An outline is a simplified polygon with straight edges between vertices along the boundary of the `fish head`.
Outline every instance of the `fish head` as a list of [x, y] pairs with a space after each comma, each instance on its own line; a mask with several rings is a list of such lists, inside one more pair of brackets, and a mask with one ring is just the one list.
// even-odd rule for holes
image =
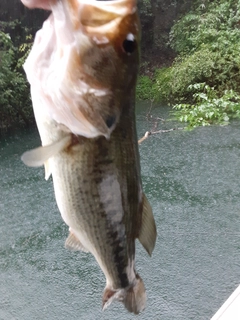
[[126, 104], [124, 99], [129, 99], [136, 84], [139, 62], [140, 26], [137, 10], [136, 0], [96, 1], [64, 0], [65, 12], [68, 12], [69, 29], [74, 36], [74, 43], [77, 45], [73, 49], [69, 67], [69, 74], [73, 81], [72, 88], [75, 84], [80, 83], [76, 91], [81, 87], [86, 90], [82, 97], [85, 107], [81, 109], [87, 119], [104, 135], [108, 137], [117, 124], [121, 114], [122, 110]]
[[79, 56], [78, 62], [80, 67], [84, 73], [95, 79], [103, 86], [114, 88], [115, 87], [127, 87], [132, 78], [136, 78], [138, 69], [139, 59], [140, 27], [139, 19], [137, 13], [136, 0], [100, 1], [91, 1], [65, 0], [72, 9], [67, 10], [71, 13], [69, 16], [76, 36], [77, 48]]
[[51, 9], [52, 14], [44, 24], [42, 29], [38, 32], [31, 52], [24, 66], [31, 86], [33, 105], [36, 119], [44, 113], [72, 133], [90, 138], [104, 136], [109, 139], [119, 120], [126, 103], [135, 93], [136, 82], [139, 64], [140, 26], [136, 0], [117, 0], [107, 1], [85, 0], [21, 0], [33, 8], [34, 6]]

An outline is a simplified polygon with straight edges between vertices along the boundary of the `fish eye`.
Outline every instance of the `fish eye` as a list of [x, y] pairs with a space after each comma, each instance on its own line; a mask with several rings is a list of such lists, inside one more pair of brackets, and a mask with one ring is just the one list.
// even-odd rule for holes
[[123, 42], [122, 46], [124, 50], [128, 55], [132, 54], [135, 50], [137, 46], [137, 43], [135, 38], [133, 34], [132, 33], [128, 33], [130, 34], [127, 34], [126, 38]]

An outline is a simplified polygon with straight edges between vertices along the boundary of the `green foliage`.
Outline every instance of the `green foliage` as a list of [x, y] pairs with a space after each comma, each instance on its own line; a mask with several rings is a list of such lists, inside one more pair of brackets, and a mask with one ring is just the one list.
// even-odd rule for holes
[[139, 100], [153, 100], [156, 94], [156, 88], [153, 81], [147, 76], [139, 76], [137, 85], [136, 90], [136, 99]]
[[201, 48], [202, 44], [207, 44], [214, 51], [219, 50], [219, 48], [224, 51], [228, 51], [228, 47], [238, 42], [240, 34], [239, 26], [240, 16], [240, 4], [239, 0], [216, 0], [214, 1], [205, 1], [206, 5], [200, 5], [201, 1], [197, 2], [198, 6], [194, 11], [187, 14], [174, 25], [170, 33], [170, 44], [173, 49], [179, 53], [183, 54], [195, 52]]
[[141, 14], [144, 14], [146, 16], [150, 16], [150, 18], [153, 14], [152, 13], [152, 9], [151, 0], [142, 0], [142, 1], [138, 3]]
[[[239, 26], [240, 16], [240, 0], [217, 0], [205, 2], [206, 6], [199, 1], [197, 6], [194, 11], [187, 14], [174, 25], [170, 34], [170, 46], [179, 54], [171, 67], [157, 72], [156, 77], [157, 94], [154, 98], [173, 104], [177, 104], [174, 110], [183, 112], [184, 118], [178, 116], [181, 120], [186, 119], [191, 122], [191, 127], [199, 124], [206, 125], [212, 123], [220, 123], [227, 122], [227, 117], [233, 117], [233, 113], [238, 112], [238, 108], [235, 110], [230, 102], [233, 97], [238, 106], [238, 96], [240, 92], [240, 30]], [[203, 83], [206, 85], [198, 87], [199, 92], [193, 94], [192, 89], [196, 89], [196, 84]], [[212, 99], [210, 93], [213, 89], [216, 96]], [[211, 116], [210, 118], [206, 108], [215, 109], [210, 111]], [[227, 103], [229, 112], [223, 107], [225, 102]], [[196, 116], [196, 124], [191, 118]], [[202, 100], [205, 94], [206, 100]]]
[[25, 57], [28, 52], [30, 47], [30, 43], [23, 44], [18, 47], [13, 42], [9, 34], [2, 31], [0, 31], [0, 130], [5, 131], [9, 128], [14, 126], [29, 125], [33, 117], [28, 84], [22, 67]]
[[187, 100], [191, 97], [187, 89], [191, 84], [206, 81], [212, 77], [214, 67], [217, 59], [217, 54], [212, 54], [206, 47], [200, 51], [198, 51], [189, 56], [177, 58], [171, 67], [167, 68], [161, 69], [156, 73], [156, 80], [158, 91], [157, 100], [164, 101], [168, 101], [169, 103], [173, 103], [180, 100]]
[[217, 93], [214, 88], [209, 86], [204, 83], [197, 83], [188, 87], [188, 91], [192, 93], [193, 99], [193, 104], [182, 103], [184, 104], [177, 104], [173, 106], [174, 111], [172, 113], [175, 118], [180, 121], [186, 123], [188, 128], [193, 128], [199, 126], [206, 126], [212, 124], [222, 124], [220, 125], [228, 124], [230, 118], [240, 118], [240, 95], [231, 89], [232, 90], [226, 90], [221, 97], [218, 97]]

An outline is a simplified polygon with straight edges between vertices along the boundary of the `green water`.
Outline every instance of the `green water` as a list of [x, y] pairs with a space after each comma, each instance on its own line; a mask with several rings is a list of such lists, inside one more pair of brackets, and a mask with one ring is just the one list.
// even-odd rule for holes
[[[137, 269], [144, 280], [147, 289], [148, 301], [146, 310], [138, 317], [129, 314], [120, 303], [114, 303], [103, 313], [101, 309], [101, 298], [105, 283], [103, 274], [92, 256], [85, 253], [73, 253], [64, 249], [64, 242], [69, 231], [62, 221], [55, 202], [51, 181], [45, 181], [43, 168], [36, 169], [25, 167], [20, 160], [20, 155], [25, 151], [39, 145], [38, 131], [25, 132], [4, 140], [0, 144], [0, 172], [1, 176], [0, 193], [0, 320], [39, 320], [116, 319], [205, 320], [210, 318], [238, 285], [240, 280], [240, 122], [235, 122], [226, 127], [201, 128], [191, 132], [177, 131], [160, 134], [150, 137], [140, 145], [143, 185], [153, 209], [158, 229], [158, 238], [152, 258], [148, 257], [143, 248], [137, 243]], [[156, 123], [146, 122], [144, 106], [138, 106], [138, 132], [140, 137]], [[159, 122], [159, 128], [170, 128], [173, 124]], [[167, 109], [158, 109], [159, 116], [165, 116]]]

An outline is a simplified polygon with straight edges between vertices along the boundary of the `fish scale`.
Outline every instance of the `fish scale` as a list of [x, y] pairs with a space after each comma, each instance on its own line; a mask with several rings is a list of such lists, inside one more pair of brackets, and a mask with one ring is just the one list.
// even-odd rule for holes
[[[140, 199], [137, 201], [133, 201], [139, 193], [139, 179], [136, 179], [134, 183], [132, 177], [139, 176], [139, 164], [132, 165], [131, 157], [122, 157], [121, 149], [128, 150], [130, 155], [135, 142], [129, 143], [128, 139], [122, 139], [121, 125], [113, 133], [113, 139], [107, 140], [103, 137], [91, 140], [81, 137], [78, 138], [80, 142], [78, 145], [74, 144], [66, 150], [55, 156], [51, 159], [52, 173], [57, 202], [63, 218], [69, 227], [76, 232], [84, 233], [90, 244], [86, 249], [92, 252], [98, 261], [104, 262], [104, 268], [110, 276], [113, 287], [116, 288], [129, 285], [126, 279], [123, 283], [119, 282], [119, 274], [124, 274], [128, 264], [128, 257], [133, 257], [135, 252], [134, 243], [134, 233], [132, 219], [130, 212], [133, 212], [136, 222], [141, 219], [141, 214], [138, 208]], [[125, 179], [125, 175], [131, 177], [130, 189], [119, 190], [125, 203], [125, 210], [129, 210], [122, 218], [122, 226], [126, 231], [119, 232], [119, 224], [114, 225], [111, 221], [117, 213], [112, 210], [110, 216], [100, 199], [98, 188], [105, 176], [111, 175], [111, 172], [115, 172], [118, 179]], [[126, 246], [126, 238], [131, 239], [132, 244], [125, 251], [125, 256], [121, 257], [121, 251], [117, 253], [119, 246], [114, 244], [120, 242]], [[132, 131], [131, 124], [129, 114], [119, 121], [124, 123], [124, 131], [126, 131], [125, 126], [127, 124], [130, 131]], [[121, 271], [116, 272], [116, 260], [120, 266]], [[115, 163], [113, 163], [112, 154], [115, 154]], [[131, 198], [131, 205], [126, 206], [129, 202], [129, 198]], [[127, 183], [122, 184], [120, 180], [119, 185], [128, 185]], [[91, 247], [94, 243], [94, 253]], [[100, 219], [103, 217], [107, 217], [107, 219]], [[79, 230], [75, 228], [79, 225]], [[116, 235], [115, 240], [112, 235]], [[74, 158], [74, 162], [70, 161]], [[139, 216], [135, 213], [139, 212]], [[116, 173], [121, 172], [121, 175]]]

